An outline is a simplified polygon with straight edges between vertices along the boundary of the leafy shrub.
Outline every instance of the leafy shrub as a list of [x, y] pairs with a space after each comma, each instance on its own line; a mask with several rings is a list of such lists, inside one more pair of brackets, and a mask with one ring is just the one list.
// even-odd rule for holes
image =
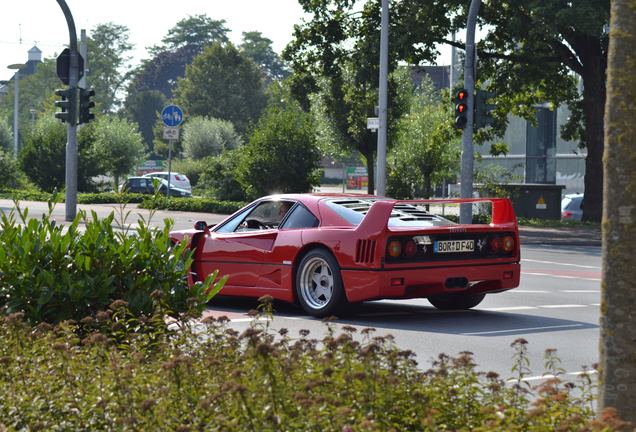
[[247, 196], [242, 186], [238, 180], [237, 170], [240, 153], [236, 150], [232, 151], [225, 151], [218, 156], [206, 159], [207, 162], [204, 170], [202, 171], [198, 190], [205, 196], [209, 195], [219, 200], [238, 201], [245, 201]]
[[162, 196], [154, 196], [145, 198], [139, 207], [149, 209], [157, 209], [179, 211], [212, 213], [227, 214], [231, 214], [243, 207], [246, 202], [222, 201], [206, 198], [169, 198]]
[[[328, 323], [326, 336], [319, 340], [309, 337], [309, 330], [300, 330], [300, 336], [292, 335], [284, 328], [275, 333], [267, 320], [256, 320], [241, 334], [226, 327], [227, 317], [203, 319], [202, 325], [184, 327], [181, 332], [167, 330], [160, 320], [149, 320], [144, 324], [128, 319], [123, 305], [113, 305], [97, 319], [82, 320], [82, 336], [78, 338], [78, 328], [65, 322], [54, 327], [41, 325], [34, 329], [24, 324], [16, 313], [0, 321], [0, 392], [11, 397], [0, 398], [0, 424], [11, 430], [123, 430], [183, 431], [198, 430], [241, 431], [249, 430], [306, 431], [433, 431], [444, 430], [467, 431], [621, 431], [626, 425], [611, 411], [605, 411], [597, 421], [592, 405], [592, 382], [588, 373], [572, 384], [559, 380], [559, 367], [553, 351], [546, 351], [547, 372], [558, 375], [531, 390], [521, 380], [526, 372], [527, 358], [525, 340], [514, 341], [515, 371], [519, 378], [509, 385], [495, 373], [478, 372], [471, 353], [465, 352], [454, 358], [441, 354], [428, 371], [419, 370], [412, 352], [397, 349], [391, 336], [374, 336], [374, 330], [342, 326], [340, 334]], [[140, 331], [154, 322], [159, 326], [159, 331]], [[107, 334], [120, 334], [114, 339]]]
[[100, 192], [102, 193], [79, 193], [77, 200], [79, 204], [96, 204], [119, 203], [141, 203], [148, 196], [143, 194], [131, 193]]
[[[95, 314], [115, 300], [125, 300], [134, 314], [152, 315], [154, 307], [152, 292], [159, 293], [173, 313], [178, 314], [189, 309], [189, 303], [206, 304], [211, 279], [188, 288], [187, 273], [192, 259], [185, 250], [186, 244], [172, 245], [169, 235], [171, 224], [167, 221], [162, 229], [150, 228], [146, 220], [140, 219], [134, 231], [129, 228], [124, 217], [117, 223], [119, 229], [113, 228], [114, 214], [100, 220], [94, 212], [90, 218], [81, 211], [69, 226], [58, 226], [49, 218], [54, 206], [49, 202], [49, 214], [39, 219], [28, 219], [28, 209], [16, 211], [1, 215], [0, 223], [0, 241], [3, 246], [0, 250], [0, 308], [4, 307], [8, 313], [23, 312], [30, 322], [57, 322], [69, 319], [78, 319]], [[83, 229], [78, 229], [81, 222]]]
[[216, 118], [195, 116], [187, 120], [184, 126], [183, 137], [183, 148], [186, 158], [195, 160], [220, 154], [225, 149], [233, 149], [241, 146], [241, 140], [239, 136], [236, 132], [232, 123], [228, 121]]

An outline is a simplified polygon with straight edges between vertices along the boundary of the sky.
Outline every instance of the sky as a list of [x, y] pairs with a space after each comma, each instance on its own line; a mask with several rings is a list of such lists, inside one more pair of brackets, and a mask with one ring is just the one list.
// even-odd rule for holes
[[[259, 31], [273, 42], [273, 48], [278, 54], [292, 40], [293, 25], [299, 23], [304, 13], [296, 0], [112, 0], [105, 1], [92, 0], [66, 0], [74, 19], [79, 39], [81, 29], [86, 29], [90, 36], [90, 30], [98, 24], [109, 22], [128, 26], [130, 39], [135, 46], [132, 63], [137, 64], [148, 56], [145, 48], [157, 44], [178, 21], [190, 15], [205, 14], [215, 20], [225, 20], [232, 42], [239, 44], [244, 31]], [[61, 8], [56, 0], [3, 0], [0, 30], [0, 80], [9, 80], [14, 72], [6, 67], [11, 64], [27, 62], [28, 50], [36, 44], [45, 58], [56, 56], [68, 45], [69, 39], [68, 27]]]

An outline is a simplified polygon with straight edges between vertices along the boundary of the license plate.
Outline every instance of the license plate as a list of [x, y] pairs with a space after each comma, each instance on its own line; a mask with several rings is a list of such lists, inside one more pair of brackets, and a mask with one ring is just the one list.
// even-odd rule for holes
[[474, 252], [474, 240], [448, 240], [444, 241], [434, 241], [434, 253], [455, 253], [470, 252]]

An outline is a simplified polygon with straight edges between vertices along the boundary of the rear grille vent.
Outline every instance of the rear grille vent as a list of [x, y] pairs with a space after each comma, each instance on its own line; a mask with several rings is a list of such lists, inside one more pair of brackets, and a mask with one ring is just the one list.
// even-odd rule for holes
[[358, 240], [357, 244], [356, 253], [356, 257], [355, 261], [359, 263], [372, 263], [374, 259], [375, 246], [376, 242], [375, 240]]

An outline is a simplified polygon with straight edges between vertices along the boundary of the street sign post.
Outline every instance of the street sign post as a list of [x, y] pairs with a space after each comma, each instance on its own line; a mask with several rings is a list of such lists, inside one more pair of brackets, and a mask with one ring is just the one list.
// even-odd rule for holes
[[178, 105], [168, 105], [162, 110], [161, 117], [165, 127], [163, 133], [164, 139], [168, 139], [169, 144], [168, 165], [168, 174], [167, 197], [170, 198], [171, 176], [171, 162], [173, 145], [173, 141], [179, 137], [179, 127], [183, 121], [183, 111]]
[[367, 118], [367, 129], [376, 130], [378, 130], [380, 125], [380, 121], [379, 117], [371, 117]]

